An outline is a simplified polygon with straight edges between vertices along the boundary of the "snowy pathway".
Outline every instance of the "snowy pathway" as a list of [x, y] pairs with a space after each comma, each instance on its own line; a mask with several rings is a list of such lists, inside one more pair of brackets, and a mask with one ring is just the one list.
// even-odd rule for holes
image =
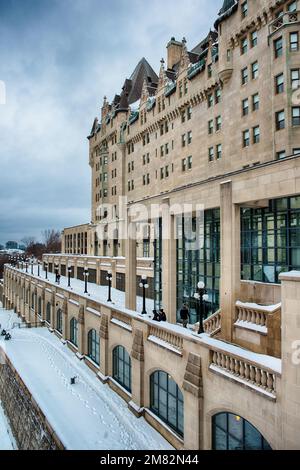
[[0, 404], [0, 451], [7, 450], [14, 450], [14, 445], [15, 447], [14, 441], [11, 435], [9, 430], [9, 426], [5, 415], [1, 406], [1, 401]]
[[[6, 342], [0, 338], [0, 344], [16, 368], [37, 402], [67, 449], [122, 450], [148, 450], [173, 449], [143, 418], [138, 419], [129, 411], [126, 403], [106, 385], [102, 384], [92, 371], [73, 354], [55, 335], [50, 333], [45, 327], [37, 329], [11, 329], [12, 341]], [[13, 312], [8, 312], [0, 307], [0, 323], [3, 328], [11, 328], [17, 317]], [[70, 386], [70, 377], [77, 375], [79, 379], [74, 386]]]

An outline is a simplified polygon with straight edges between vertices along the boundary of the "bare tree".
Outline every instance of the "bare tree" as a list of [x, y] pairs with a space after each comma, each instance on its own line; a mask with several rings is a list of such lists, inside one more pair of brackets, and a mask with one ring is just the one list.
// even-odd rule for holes
[[35, 238], [30, 236], [26, 237], [24, 237], [21, 241], [21, 242], [24, 246], [26, 251], [36, 243]]
[[52, 229], [47, 229], [42, 232], [42, 234], [44, 242], [46, 249], [47, 252], [51, 253], [57, 253], [61, 251], [61, 235], [59, 231]]

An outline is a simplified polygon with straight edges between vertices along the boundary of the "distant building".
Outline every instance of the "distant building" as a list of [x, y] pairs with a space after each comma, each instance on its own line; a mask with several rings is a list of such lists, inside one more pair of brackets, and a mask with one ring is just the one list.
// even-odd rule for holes
[[6, 249], [18, 249], [18, 243], [14, 241], [8, 241], [6, 244]]

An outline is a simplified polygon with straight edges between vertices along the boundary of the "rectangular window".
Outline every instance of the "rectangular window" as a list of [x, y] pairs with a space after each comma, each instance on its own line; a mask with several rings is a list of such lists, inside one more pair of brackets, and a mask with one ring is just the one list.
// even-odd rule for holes
[[210, 120], [208, 123], [208, 133], [209, 135], [213, 134], [214, 128], [214, 124], [213, 120]]
[[216, 131], [220, 131], [222, 126], [222, 120], [221, 116], [218, 116], [216, 119]]
[[298, 89], [300, 85], [300, 69], [293, 69], [295, 70], [291, 70], [291, 86], [293, 90]]
[[245, 55], [243, 54], [247, 53], [248, 49], [248, 40], [249, 39], [246, 38], [242, 39], [241, 44], [241, 55]]
[[146, 177], [147, 176], [143, 175], [143, 184], [145, 187], [146, 183]]
[[215, 93], [215, 102], [216, 104], [220, 103], [221, 99], [221, 90], [222, 89], [218, 88]]
[[300, 107], [293, 107], [292, 110], [292, 125], [295, 126], [300, 126]]
[[190, 106], [187, 108], [187, 119], [190, 120], [192, 116], [192, 110]]
[[210, 162], [214, 160], [214, 147], [210, 147], [208, 151], [208, 158]]
[[169, 153], [169, 145], [167, 142], [165, 145], [165, 154], [168, 155]]
[[252, 96], [252, 110], [255, 111], [259, 109], [260, 103], [259, 94], [257, 93]]
[[184, 123], [185, 122], [186, 114], [184, 110], [181, 114], [181, 122]]
[[209, 64], [207, 69], [208, 77], [209, 78], [213, 77], [212, 76], [212, 64]]
[[248, 15], [248, 1], [244, 1], [241, 5], [241, 14], [242, 18], [246, 18]]
[[276, 157], [278, 160], [284, 159], [286, 156], [286, 152], [284, 151], [279, 151], [281, 152], [277, 152]]
[[294, 33], [290, 33], [290, 51], [293, 52], [298, 51], [299, 49], [299, 33], [297, 32], [292, 32]]
[[260, 128], [261, 127], [257, 126], [253, 128], [253, 143], [256, 144], [260, 142]]
[[275, 77], [275, 86], [276, 94], [279, 94], [284, 92], [284, 74], [282, 73]]
[[211, 108], [213, 105], [213, 95], [211, 94], [209, 94], [207, 98], [208, 104], [208, 108]]
[[164, 177], [164, 168], [161, 168], [160, 171], [160, 179], [162, 180]]
[[276, 113], [276, 129], [279, 130], [284, 129], [285, 127], [285, 113], [284, 111], [280, 111]]
[[282, 56], [283, 54], [283, 41], [282, 36], [274, 41], [274, 48], [275, 58], [278, 58]]
[[251, 70], [252, 78], [253, 80], [258, 78], [259, 72], [259, 68], [257, 60], [256, 62], [254, 62], [251, 66]]
[[245, 116], [249, 114], [249, 102], [248, 98], [247, 98], [242, 101], [242, 115]]
[[166, 166], [165, 169], [165, 176], [166, 178], [169, 177], [169, 166]]
[[218, 144], [216, 147], [216, 156], [217, 160], [221, 159], [222, 157], [222, 144]]
[[250, 134], [249, 130], [245, 130], [243, 133], [243, 147], [248, 147], [250, 144]]
[[251, 47], [253, 48], [257, 46], [258, 42], [258, 36], [257, 31], [253, 31], [250, 36], [251, 38]]
[[187, 167], [188, 169], [192, 169], [192, 156], [189, 156], [187, 159]]
[[181, 139], [182, 143], [182, 147], [185, 147], [186, 145], [186, 134], [183, 134]]
[[242, 68], [241, 75], [241, 79], [242, 85], [245, 85], [248, 81], [248, 69], [246, 66], [243, 70]]
[[293, 150], [293, 155], [300, 155], [300, 148], [296, 148], [294, 149]]
[[191, 144], [192, 140], [192, 131], [189, 131], [187, 135], [187, 140], [188, 144]]
[[160, 154], [162, 158], [164, 155], [164, 147], [163, 144], [160, 148]]
[[187, 164], [186, 159], [182, 159], [182, 171], [185, 172], [187, 167]]

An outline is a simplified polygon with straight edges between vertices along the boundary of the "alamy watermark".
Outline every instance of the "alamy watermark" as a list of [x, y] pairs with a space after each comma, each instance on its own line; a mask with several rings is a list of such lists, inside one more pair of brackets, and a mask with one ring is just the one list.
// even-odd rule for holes
[[5, 105], [6, 103], [6, 86], [4, 81], [0, 80], [0, 105]]

